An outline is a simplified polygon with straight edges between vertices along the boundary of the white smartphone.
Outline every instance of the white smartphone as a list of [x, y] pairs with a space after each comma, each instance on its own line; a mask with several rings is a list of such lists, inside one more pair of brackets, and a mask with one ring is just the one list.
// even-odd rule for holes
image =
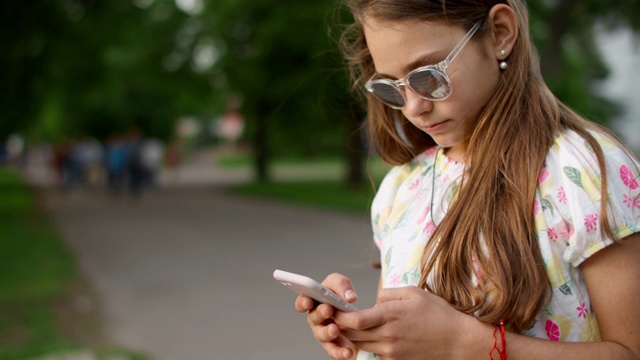
[[273, 274], [274, 279], [275, 279], [298, 294], [310, 297], [318, 302], [328, 304], [340, 310], [348, 312], [351, 311], [358, 311], [359, 309], [352, 304], [341, 298], [332, 291], [315, 280], [306, 276], [301, 275], [280, 270], [275, 270]]

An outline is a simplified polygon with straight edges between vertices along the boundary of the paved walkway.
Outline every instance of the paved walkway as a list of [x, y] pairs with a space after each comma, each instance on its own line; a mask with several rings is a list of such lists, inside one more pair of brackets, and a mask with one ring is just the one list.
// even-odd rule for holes
[[[304, 316], [293, 310], [294, 294], [273, 280], [270, 274], [277, 268], [304, 273], [319, 279], [336, 270], [352, 277], [360, 296], [359, 306], [366, 307], [374, 304], [377, 272], [370, 267], [372, 249], [370, 225], [367, 217], [335, 213], [253, 199], [237, 198], [226, 193], [221, 185], [230, 181], [242, 181], [247, 179], [223, 174], [217, 170], [199, 165], [181, 173], [200, 174], [180, 181], [167, 181], [164, 187], [135, 201], [127, 197], [114, 197], [98, 190], [64, 194], [54, 189], [42, 187], [44, 203], [65, 239], [77, 255], [80, 268], [96, 289], [103, 307], [105, 332], [113, 343], [149, 355], [151, 360], [248, 360], [327, 359], [324, 353], [312, 337]], [[32, 176], [33, 182], [43, 185], [42, 176]]]

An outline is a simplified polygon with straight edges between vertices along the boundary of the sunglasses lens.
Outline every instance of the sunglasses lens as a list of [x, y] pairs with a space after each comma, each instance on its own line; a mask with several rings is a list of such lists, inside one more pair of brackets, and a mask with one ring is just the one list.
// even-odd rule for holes
[[398, 108], [403, 107], [405, 103], [404, 99], [401, 94], [397, 88], [389, 84], [382, 82], [377, 82], [372, 84], [371, 85], [371, 91], [373, 94], [375, 96], [384, 103], [392, 107]]
[[414, 72], [408, 79], [408, 83], [413, 90], [426, 99], [442, 99], [448, 96], [451, 92], [450, 82], [444, 73], [433, 69], [425, 69], [425, 70]]

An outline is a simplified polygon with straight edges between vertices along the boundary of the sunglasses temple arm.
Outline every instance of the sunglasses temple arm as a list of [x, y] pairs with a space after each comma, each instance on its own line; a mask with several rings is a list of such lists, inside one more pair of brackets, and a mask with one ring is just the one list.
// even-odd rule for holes
[[469, 31], [460, 41], [445, 60], [443, 60], [440, 64], [441, 69], [445, 69], [455, 58], [459, 54], [462, 49], [473, 36], [477, 30], [478, 30], [482, 23], [482, 21], [477, 21]]

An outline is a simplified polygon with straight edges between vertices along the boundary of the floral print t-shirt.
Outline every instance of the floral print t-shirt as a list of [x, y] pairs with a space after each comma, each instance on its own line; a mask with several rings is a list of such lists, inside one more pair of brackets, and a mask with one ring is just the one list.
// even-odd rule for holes
[[[611, 244], [614, 240], [603, 235], [600, 228], [601, 176], [595, 155], [584, 139], [572, 131], [564, 131], [556, 136], [554, 143], [547, 155], [545, 165], [539, 176], [533, 211], [539, 244], [552, 289], [552, 298], [543, 308], [525, 335], [555, 341], [583, 342], [600, 340], [598, 325], [592, 310], [587, 290], [579, 265], [593, 254]], [[420, 277], [420, 267], [423, 250], [432, 233], [443, 218], [456, 192], [465, 165], [454, 161], [435, 148], [431, 148], [408, 164], [392, 168], [383, 181], [372, 205], [372, 223], [375, 243], [380, 248], [382, 286], [386, 288], [417, 285]], [[605, 154], [608, 185], [607, 192], [609, 204], [608, 216], [614, 235], [619, 239], [640, 231], [640, 164], [631, 158], [615, 143], [603, 135], [594, 133]], [[358, 359], [374, 359], [376, 355], [360, 352]]]

